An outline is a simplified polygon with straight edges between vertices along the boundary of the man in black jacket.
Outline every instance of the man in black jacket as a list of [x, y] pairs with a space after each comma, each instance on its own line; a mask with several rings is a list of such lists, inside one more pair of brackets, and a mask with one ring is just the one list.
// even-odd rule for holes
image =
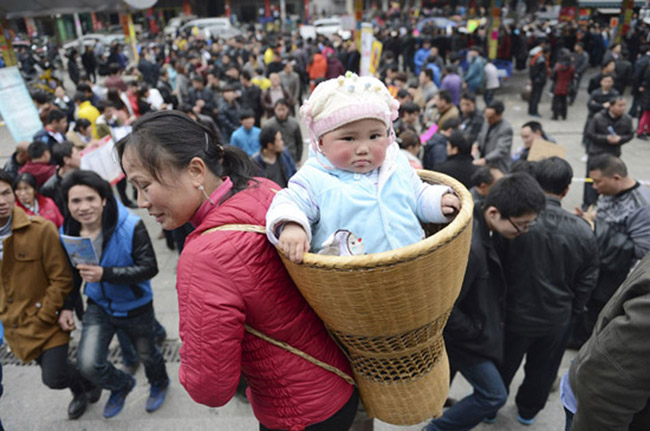
[[516, 397], [519, 421], [526, 425], [532, 424], [537, 413], [543, 409], [552, 385], [555, 380], [569, 336], [569, 327], [573, 317], [582, 313], [598, 278], [598, 249], [595, 236], [586, 221], [562, 209], [561, 202], [568, 192], [573, 175], [572, 169], [568, 162], [557, 156], [539, 161], [535, 169], [535, 175], [546, 196], [546, 209], [540, 213], [536, 224], [530, 228], [529, 233], [511, 241], [503, 241], [503, 263], [507, 283], [505, 347], [504, 360], [500, 370], [504, 383], [508, 388], [525, 355], [526, 360], [524, 381], [519, 387]]
[[461, 182], [466, 188], [470, 189], [475, 185], [472, 181], [473, 174], [480, 168], [473, 164], [473, 158], [471, 155], [471, 144], [467, 142], [462, 132], [458, 130], [453, 130], [447, 141], [447, 160], [442, 163], [434, 165], [433, 170], [449, 175]]
[[[624, 96], [617, 96], [608, 108], [596, 114], [587, 126], [586, 134], [589, 141], [587, 166], [594, 157], [601, 154], [610, 154], [620, 158], [622, 145], [632, 140], [634, 133], [631, 117], [625, 113], [626, 107], [626, 102]], [[597, 199], [597, 194], [592, 187], [590, 183], [585, 183], [583, 199], [583, 209], [587, 209], [591, 205], [595, 203]]]
[[542, 46], [538, 46], [530, 51], [530, 55], [531, 59], [529, 67], [529, 83], [531, 86], [531, 92], [528, 113], [531, 116], [539, 118], [538, 105], [540, 103], [543, 91], [547, 78], [547, 71], [545, 54]]
[[451, 313], [444, 332], [445, 343], [449, 357], [452, 378], [459, 371], [474, 388], [472, 393], [445, 411], [442, 417], [433, 420], [425, 427], [426, 431], [468, 430], [479, 424], [483, 420], [494, 415], [507, 399], [507, 392], [497, 368], [503, 357], [503, 347], [504, 304], [506, 289], [503, 267], [493, 241], [499, 235], [509, 239], [515, 238], [527, 231], [539, 212], [544, 208], [545, 200], [543, 192], [535, 180], [527, 174], [516, 173], [500, 179], [490, 191], [482, 208], [475, 207], [471, 248], [463, 286]]

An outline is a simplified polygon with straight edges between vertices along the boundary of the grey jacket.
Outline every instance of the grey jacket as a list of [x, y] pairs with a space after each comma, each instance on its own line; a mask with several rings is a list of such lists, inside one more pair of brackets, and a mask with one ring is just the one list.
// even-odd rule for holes
[[513, 128], [507, 120], [503, 119], [500, 122], [493, 126], [491, 130], [487, 121], [484, 122], [477, 140], [478, 141], [481, 157], [485, 158], [488, 164], [496, 165], [501, 171], [505, 173], [509, 172], [511, 163], [511, 152], [513, 137]]
[[650, 255], [647, 255], [627, 278], [601, 312], [591, 337], [581, 349], [570, 367], [569, 376], [572, 389], [577, 401], [578, 407], [573, 423], [573, 431], [593, 431], [597, 430], [618, 431], [646, 431], [650, 428]]
[[280, 121], [274, 116], [265, 123], [265, 125], [272, 125], [280, 130], [283, 138], [284, 143], [297, 164], [301, 162], [303, 150], [303, 140], [300, 125], [296, 119], [290, 116], [289, 115], [285, 121]]

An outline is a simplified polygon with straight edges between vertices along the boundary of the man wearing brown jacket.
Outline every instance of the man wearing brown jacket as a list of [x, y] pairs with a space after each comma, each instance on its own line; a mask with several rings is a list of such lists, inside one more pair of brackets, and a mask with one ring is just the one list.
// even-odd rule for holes
[[650, 426], [650, 258], [649, 252], [615, 293], [602, 311], [591, 337], [578, 353], [562, 383], [562, 399], [567, 415], [567, 430], [580, 431], [606, 430], [611, 431], [647, 431]]
[[4, 170], [0, 171], [0, 318], [5, 329], [4, 337], [15, 356], [24, 362], [35, 360], [41, 367], [43, 383], [53, 389], [70, 388], [74, 397], [68, 408], [69, 419], [76, 419], [85, 412], [88, 402], [96, 402], [101, 394], [101, 388], [96, 388], [81, 375], [67, 360], [69, 333], [63, 331], [58, 324], [59, 311], [73, 286], [72, 272], [54, 224], [40, 217], [28, 217], [22, 209], [14, 205], [15, 199], [11, 184], [13, 179]]

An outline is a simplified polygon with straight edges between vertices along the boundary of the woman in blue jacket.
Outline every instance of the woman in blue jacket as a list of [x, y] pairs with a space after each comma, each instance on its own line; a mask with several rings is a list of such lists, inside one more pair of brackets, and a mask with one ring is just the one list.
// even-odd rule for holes
[[[108, 347], [113, 336], [118, 329], [123, 330], [136, 348], [151, 387], [145, 408], [149, 412], [155, 411], [162, 405], [169, 385], [169, 380], [162, 355], [154, 343], [154, 320], [151, 285], [150, 280], [158, 271], [155, 254], [149, 236], [141, 219], [132, 214], [114, 198], [110, 185], [94, 172], [78, 170], [66, 177], [61, 185], [68, 211], [61, 232], [67, 235], [90, 238], [99, 264], [76, 264], [76, 271], [85, 284], [85, 293], [88, 298], [87, 307], [82, 320], [83, 326], [77, 361], [82, 374], [97, 385], [112, 391], [104, 410], [104, 417], [113, 417], [122, 410], [126, 397], [135, 385], [136, 381], [132, 376], [114, 367], [107, 359]], [[68, 314], [71, 327], [73, 323], [71, 310], [63, 310]]]

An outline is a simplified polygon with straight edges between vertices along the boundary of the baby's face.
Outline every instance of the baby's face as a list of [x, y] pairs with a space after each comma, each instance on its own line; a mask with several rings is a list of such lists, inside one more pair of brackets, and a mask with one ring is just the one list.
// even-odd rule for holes
[[386, 125], [382, 121], [375, 119], [362, 119], [345, 125], [321, 136], [318, 146], [321, 151], [336, 168], [357, 173], [369, 173], [383, 164], [389, 142]]

